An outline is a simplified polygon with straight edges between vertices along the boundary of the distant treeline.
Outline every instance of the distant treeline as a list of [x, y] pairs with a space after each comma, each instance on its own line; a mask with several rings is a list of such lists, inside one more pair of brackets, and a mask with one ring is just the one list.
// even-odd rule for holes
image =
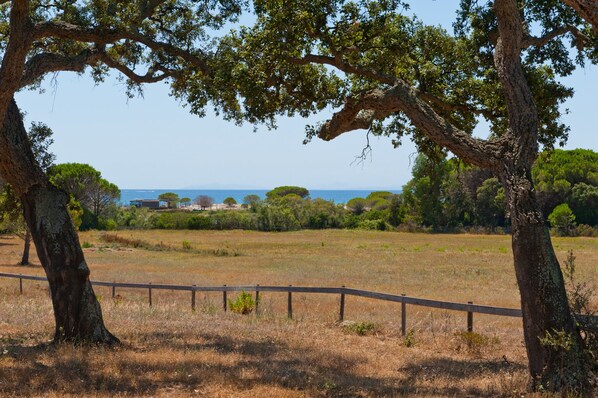
[[[310, 199], [307, 189], [299, 187], [279, 187], [269, 192], [264, 200], [252, 195], [247, 197], [241, 210], [228, 210], [192, 212], [186, 211], [152, 211], [140, 208], [117, 209], [113, 217], [103, 224], [108, 228], [211, 229], [242, 229], [266, 231], [289, 231], [303, 229], [346, 228], [389, 230], [455, 232], [508, 232], [509, 220], [504, 192], [499, 181], [491, 172], [466, 165], [454, 158], [431, 159], [420, 154], [414, 163], [412, 179], [404, 186], [401, 194], [386, 192], [372, 192], [367, 198], [353, 198], [344, 205], [321, 199]], [[598, 236], [598, 154], [590, 150], [571, 150], [558, 150], [542, 153], [535, 163], [533, 177], [542, 211], [556, 234]]]

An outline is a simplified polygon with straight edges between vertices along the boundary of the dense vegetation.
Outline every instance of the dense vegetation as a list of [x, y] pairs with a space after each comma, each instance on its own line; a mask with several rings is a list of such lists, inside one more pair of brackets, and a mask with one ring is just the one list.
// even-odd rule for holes
[[[509, 229], [509, 218], [506, 209], [504, 190], [496, 177], [489, 171], [466, 165], [453, 158], [432, 159], [422, 154], [416, 159], [413, 169], [413, 177], [403, 188], [402, 194], [381, 191], [373, 192], [365, 198], [353, 198], [344, 205], [321, 199], [310, 199], [308, 189], [297, 187], [279, 187], [269, 192], [265, 201], [254, 195], [245, 199], [244, 209], [194, 212], [182, 211], [150, 211], [146, 209], [130, 208], [119, 209], [111, 225], [115, 228], [202, 229], [242, 229], [268, 231], [287, 231], [303, 229], [350, 228], [388, 230], [455, 232], [465, 231], [480, 232], [503, 232]], [[596, 235], [598, 223], [598, 154], [590, 150], [577, 149], [568, 151], [558, 150], [542, 153], [534, 167], [534, 180], [545, 218], [558, 235]]]

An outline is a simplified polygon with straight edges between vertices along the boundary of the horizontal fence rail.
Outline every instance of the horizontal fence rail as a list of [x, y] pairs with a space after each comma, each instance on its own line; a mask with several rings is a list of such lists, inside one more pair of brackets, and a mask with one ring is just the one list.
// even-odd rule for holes
[[[368, 291], [344, 287], [316, 287], [286, 286], [252, 285], [230, 286], [226, 285], [218, 286], [206, 286], [119, 282], [91, 281], [92, 286], [112, 287], [112, 297], [116, 296], [116, 288], [147, 289], [149, 293], [149, 304], [152, 305], [152, 290], [188, 291], [192, 293], [191, 304], [192, 309], [195, 310], [195, 292], [223, 292], [223, 310], [227, 311], [227, 292], [254, 291], [256, 295], [256, 303], [259, 303], [260, 294], [264, 292], [273, 292], [288, 293], [288, 317], [292, 319], [292, 293], [336, 294], [340, 296], [339, 320], [343, 322], [345, 309], [345, 296], [353, 296], [385, 301], [401, 303], [402, 322], [402, 334], [406, 334], [406, 304], [412, 305], [463, 312], [467, 312], [467, 331], [473, 331], [473, 313], [510, 317], [522, 318], [522, 311], [518, 309], [472, 304], [474, 302], [462, 303], [450, 302]], [[580, 323], [580, 328], [589, 331], [598, 332], [598, 316], [580, 315], [576, 317]], [[23, 293], [23, 280], [42, 281], [47, 281], [47, 277], [5, 273], [0, 273], [0, 277], [7, 278], [19, 279], [19, 285], [20, 293]], [[258, 309], [256, 305], [256, 314]]]

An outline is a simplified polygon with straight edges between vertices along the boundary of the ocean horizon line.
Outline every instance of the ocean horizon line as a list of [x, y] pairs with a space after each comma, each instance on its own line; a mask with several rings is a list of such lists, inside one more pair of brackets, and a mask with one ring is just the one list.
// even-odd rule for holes
[[[266, 187], [234, 187], [230, 188], [224, 187], [194, 187], [172, 188], [132, 188], [126, 187], [128, 188], [120, 188], [121, 190], [138, 191], [166, 191], [171, 190], [175, 191], [192, 190], [223, 190], [230, 191], [235, 190], [244, 191], [251, 190], [268, 191], [277, 187], [270, 188]], [[320, 191], [392, 191], [401, 191], [402, 188], [393, 187], [355, 188], [314, 188], [304, 187], [309, 190]]]
[[[189, 197], [192, 200], [196, 197], [204, 194], [213, 198], [216, 203], [223, 203], [224, 199], [232, 196], [238, 203], [242, 203], [245, 196], [255, 194], [264, 200], [266, 193], [272, 189], [211, 189], [207, 188], [191, 189], [161, 189], [143, 188], [141, 189], [121, 189], [121, 195], [119, 203], [126, 204], [133, 200], [152, 199], [156, 199], [160, 194], [168, 192], [174, 192], [181, 198]], [[353, 198], [360, 197], [367, 197], [371, 192], [386, 191], [399, 194], [403, 191], [399, 189], [386, 189], [309, 189], [311, 199], [321, 199], [334, 201], [336, 203], [345, 203]]]

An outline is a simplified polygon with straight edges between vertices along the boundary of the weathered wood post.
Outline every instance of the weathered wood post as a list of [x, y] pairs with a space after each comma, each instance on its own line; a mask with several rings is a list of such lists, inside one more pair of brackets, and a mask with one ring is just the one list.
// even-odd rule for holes
[[223, 308], [224, 312], [227, 312], [227, 295], [226, 286], [227, 286], [226, 284], [222, 286], [224, 287], [223, 291]]
[[[403, 301], [401, 301], [401, 328], [402, 336], [406, 336], [406, 326], [407, 318], [406, 320], [407, 315], [406, 310], [406, 303], [403, 298]], [[403, 297], [407, 296], [405, 294], [401, 294], [402, 298]]]
[[255, 313], [256, 317], [258, 315], [259, 307], [259, 297], [260, 293], [259, 290], [259, 284], [256, 284], [255, 299]]
[[22, 296], [23, 292], [23, 283], [22, 274], [19, 274], [19, 287], [20, 293]]
[[116, 288], [115, 283], [113, 280], [112, 291], [112, 298], [114, 299], [116, 295]]
[[339, 321], [340, 322], [342, 322], [344, 320], [345, 300], [345, 295], [344, 291], [345, 285], [342, 286], [342, 287], [340, 299]]
[[149, 296], [149, 306], [152, 307], [152, 292], [151, 281], [149, 284], [149, 290], [148, 288]]
[[[288, 299], [287, 314], [289, 319], [292, 319], [293, 317], [292, 304], [292, 293], [289, 289], [288, 295]], [[292, 287], [292, 285], [289, 285], [289, 287]]]
[[[467, 332], [473, 332], [473, 313], [472, 311], [468, 311], [467, 314]], [[472, 301], [468, 301], [468, 304], [471, 305], [474, 303]]]
[[192, 285], [191, 296], [191, 307], [193, 312], [195, 312], [196, 306], [196, 292], [194, 288], [196, 287], [196, 285]]

